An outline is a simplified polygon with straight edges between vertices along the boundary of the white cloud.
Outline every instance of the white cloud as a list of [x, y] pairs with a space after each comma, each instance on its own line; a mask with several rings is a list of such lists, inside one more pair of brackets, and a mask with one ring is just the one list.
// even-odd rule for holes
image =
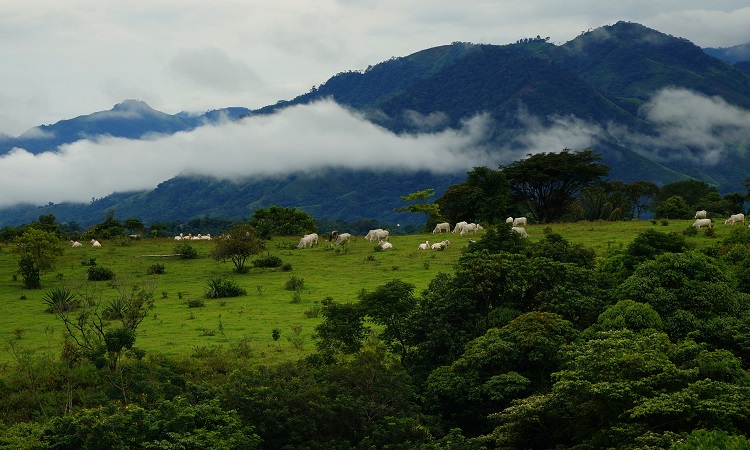
[[288, 108], [275, 115], [252, 117], [239, 122], [226, 122], [220, 125], [201, 127], [193, 131], [141, 140], [105, 137], [94, 141], [84, 140], [64, 146], [57, 151], [34, 155], [18, 148], [0, 158], [0, 207], [22, 202], [41, 204], [49, 202], [86, 201], [92, 197], [103, 197], [113, 192], [152, 189], [159, 183], [179, 174], [195, 174], [227, 179], [274, 176], [297, 172], [314, 173], [324, 168], [369, 169], [387, 171], [405, 171], [428, 170], [438, 173], [464, 172], [477, 165], [496, 165], [485, 145], [490, 118], [482, 115], [467, 120], [460, 130], [446, 130], [439, 133], [412, 135], [396, 135], [367, 121], [360, 116], [328, 100], [310, 105]]
[[696, 163], [711, 165], [717, 164], [730, 151], [739, 147], [750, 147], [750, 112], [731, 105], [719, 97], [710, 97], [683, 89], [667, 88], [654, 95], [650, 101], [642, 106], [640, 112], [646, 119], [656, 125], [656, 133], [652, 135], [636, 134], [614, 124], [609, 131], [627, 145], [651, 158], [664, 162], [676, 160], [691, 160]]

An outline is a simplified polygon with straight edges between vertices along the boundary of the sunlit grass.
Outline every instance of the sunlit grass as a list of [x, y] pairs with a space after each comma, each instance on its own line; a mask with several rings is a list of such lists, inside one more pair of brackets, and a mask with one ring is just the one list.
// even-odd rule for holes
[[[24, 290], [19, 277], [14, 281], [18, 258], [4, 246], [0, 251], [0, 362], [7, 363], [12, 359], [8, 343], [12, 339], [24, 350], [57, 352], [64, 336], [62, 324], [54, 315], [45, 312], [45, 291], [60, 286], [100, 298], [105, 303], [118, 295], [111, 282], [85, 282], [87, 265], [94, 259], [96, 265], [111, 269], [117, 274], [117, 282], [133, 285], [155, 283], [155, 307], [138, 329], [136, 346], [151, 352], [181, 354], [215, 346], [232, 346], [241, 341], [250, 343], [256, 361], [271, 362], [298, 358], [314, 350], [313, 331], [322, 318], [311, 313], [328, 297], [340, 302], [356, 301], [360, 290], [371, 290], [395, 278], [415, 285], [419, 294], [439, 272], [453, 273], [453, 266], [470, 240], [480, 236], [446, 236], [452, 243], [445, 251], [418, 250], [418, 245], [426, 240], [432, 243], [447, 238], [426, 233], [391, 237], [394, 249], [386, 251], [375, 251], [375, 244], [365, 241], [361, 236], [345, 247], [333, 247], [325, 240], [313, 249], [294, 250], [299, 237], [277, 238], [267, 243], [265, 254], [278, 256], [285, 263], [291, 264], [293, 270], [269, 269], [252, 269], [242, 276], [234, 273], [232, 264], [217, 262], [209, 257], [214, 245], [209, 241], [194, 241], [190, 243], [199, 253], [198, 259], [182, 260], [169, 256], [174, 253], [175, 241], [168, 239], [142, 239], [122, 247], [105, 241], [102, 248], [66, 248], [54, 271], [42, 276], [42, 290]], [[625, 246], [638, 234], [648, 229], [681, 233], [693, 221], [669, 221], [665, 226], [662, 222], [633, 221], [629, 222], [586, 222], [551, 224], [549, 228], [574, 243], [580, 243], [595, 250], [599, 258]], [[209, 280], [221, 276], [236, 283], [247, 291], [246, 296], [214, 299], [205, 298]], [[686, 239], [697, 247], [709, 245], [728, 235], [730, 228], [719, 224], [716, 228], [716, 237], [706, 237], [703, 231]], [[531, 241], [543, 238], [545, 225], [528, 225]], [[284, 289], [291, 276], [303, 279], [303, 287], [297, 292]], [[164, 265], [163, 275], [148, 275], [148, 269], [155, 264]], [[203, 299], [203, 307], [189, 307], [189, 301]], [[273, 329], [280, 330], [279, 340], [273, 340]], [[295, 329], [299, 330], [299, 340], [293, 340]]]

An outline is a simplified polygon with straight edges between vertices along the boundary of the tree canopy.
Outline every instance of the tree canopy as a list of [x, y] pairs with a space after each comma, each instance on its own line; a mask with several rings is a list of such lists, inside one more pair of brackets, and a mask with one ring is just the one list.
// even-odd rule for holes
[[582, 189], [598, 182], [609, 173], [609, 167], [597, 163], [602, 157], [591, 149], [575, 151], [566, 148], [558, 153], [538, 153], [501, 168], [510, 183], [514, 198], [525, 207], [537, 222], [546, 223], [558, 220], [563, 217], [568, 207]]

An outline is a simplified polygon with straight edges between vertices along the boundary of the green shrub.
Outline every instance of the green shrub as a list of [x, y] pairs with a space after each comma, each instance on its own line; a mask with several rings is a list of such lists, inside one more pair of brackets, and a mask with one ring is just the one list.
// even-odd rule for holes
[[102, 317], [107, 320], [111, 320], [120, 319], [124, 317], [128, 309], [127, 302], [121, 298], [117, 298], [110, 301], [104, 308], [102, 312]]
[[152, 265], [147, 269], [146, 273], [150, 275], [155, 274], [160, 274], [160, 275], [165, 273], [165, 266], [162, 264], [157, 263]]
[[217, 277], [208, 280], [207, 284], [208, 288], [206, 294], [206, 298], [215, 298], [234, 297], [246, 295], [246, 290], [242, 288], [232, 281]]
[[45, 312], [52, 313], [63, 313], [70, 312], [77, 308], [80, 304], [80, 301], [72, 291], [68, 288], [56, 287], [45, 293], [44, 300], [47, 305]]
[[263, 257], [253, 260], [253, 266], [257, 268], [273, 268], [282, 266], [282, 261], [280, 257], [273, 255], [270, 255]]
[[179, 242], [174, 248], [174, 253], [179, 255], [181, 259], [194, 259], [198, 257], [198, 252], [192, 246], [185, 242]]
[[87, 271], [89, 281], [104, 281], [113, 279], [115, 277], [115, 273], [110, 269], [100, 266], [91, 266]]
[[289, 263], [285, 263], [281, 266], [281, 270], [285, 272], [288, 272], [292, 270], [292, 265]]
[[188, 308], [193, 308], [202, 307], [206, 304], [205, 303], [203, 299], [188, 299], [187, 304]]
[[289, 280], [286, 281], [284, 289], [292, 291], [297, 291], [302, 289], [304, 285], [304, 279], [295, 276], [291, 276]]

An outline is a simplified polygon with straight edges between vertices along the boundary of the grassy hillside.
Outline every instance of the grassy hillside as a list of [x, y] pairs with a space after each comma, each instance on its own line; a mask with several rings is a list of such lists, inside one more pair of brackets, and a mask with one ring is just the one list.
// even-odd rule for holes
[[[63, 334], [62, 323], [51, 314], [45, 312], [44, 294], [48, 289], [62, 285], [101, 299], [106, 303], [118, 295], [111, 282], [85, 282], [87, 266], [82, 264], [95, 260], [96, 265], [112, 269], [117, 275], [118, 282], [130, 286], [154, 283], [156, 305], [139, 329], [136, 345], [149, 352], [172, 354], [206, 351], [215, 346], [235, 346], [239, 343], [249, 344], [257, 361], [266, 363], [297, 358], [315, 349], [311, 335], [321, 319], [313, 314], [323, 299], [330, 297], [338, 302], [355, 301], [360, 290], [371, 290], [396, 278], [416, 285], [416, 292], [421, 292], [438, 273], [452, 273], [454, 264], [468, 244], [470, 236], [447, 235], [452, 244], [444, 251], [419, 251], [418, 245], [428, 239], [430, 243], [447, 238], [424, 234], [391, 237], [394, 250], [377, 253], [373, 244], [360, 237], [345, 248], [332, 248], [323, 240], [317, 248], [296, 250], [297, 237], [276, 238], [268, 243], [265, 254], [276, 255], [293, 268], [287, 272], [276, 269], [253, 269], [246, 275], [235, 275], [232, 264], [216, 262], [209, 257], [214, 245], [209, 241], [192, 241], [191, 245], [199, 252], [199, 259], [181, 260], [167, 255], [173, 254], [176, 242], [171, 239], [144, 239], [121, 245], [105, 241], [102, 248], [66, 248], [54, 271], [43, 276], [41, 290], [24, 290], [13, 278], [18, 261], [5, 244], [0, 252], [0, 307], [5, 312], [0, 318], [0, 328], [3, 334], [0, 362], [9, 363], [13, 357], [7, 342], [14, 340], [24, 350], [57, 353]], [[680, 233], [693, 221], [672, 221], [666, 225], [644, 221], [626, 222], [587, 222], [555, 224], [550, 228], [573, 243], [581, 243], [594, 249], [600, 258], [625, 246], [638, 234], [648, 229]], [[188, 308], [188, 301], [203, 298], [212, 277], [224, 277], [235, 282], [248, 291], [246, 296], [223, 299], [206, 299], [203, 307]], [[707, 246], [728, 235], [730, 227], [718, 224], [715, 238], [706, 237], [702, 232], [686, 239], [695, 246]], [[294, 299], [294, 291], [286, 290], [285, 285], [292, 276], [305, 281], [297, 303]], [[544, 225], [529, 225], [530, 240], [543, 238]], [[164, 275], [147, 275], [148, 267], [162, 263], [166, 269]], [[275, 328], [282, 333], [278, 342], [271, 337]]]

